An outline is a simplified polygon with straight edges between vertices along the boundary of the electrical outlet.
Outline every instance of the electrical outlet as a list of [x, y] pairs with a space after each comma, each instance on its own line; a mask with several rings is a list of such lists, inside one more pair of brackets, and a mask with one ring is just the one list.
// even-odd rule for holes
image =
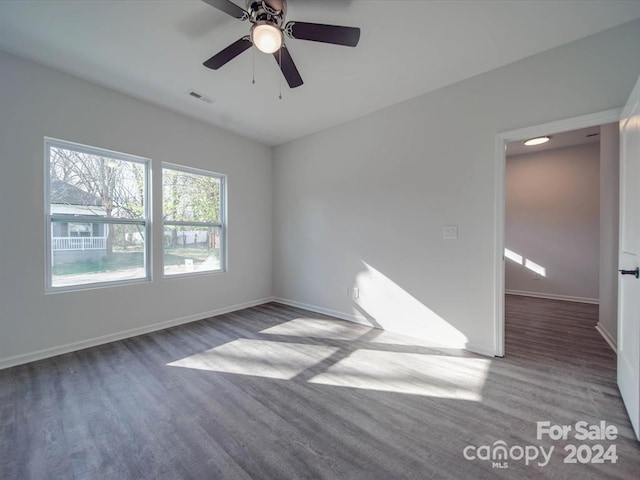
[[541, 275], [538, 273], [534, 273], [534, 280], [539, 280], [541, 279]]
[[348, 296], [355, 299], [359, 298], [359, 288], [355, 287], [351, 288], [347, 288], [347, 296]]

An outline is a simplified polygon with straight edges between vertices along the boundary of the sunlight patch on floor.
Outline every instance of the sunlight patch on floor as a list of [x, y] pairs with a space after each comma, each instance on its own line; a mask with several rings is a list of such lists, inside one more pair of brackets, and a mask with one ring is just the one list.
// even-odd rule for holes
[[[473, 401], [481, 401], [483, 389], [491, 363], [490, 359], [452, 355], [429, 350], [425, 353], [389, 351], [379, 344], [364, 342], [360, 345], [352, 339], [343, 347], [253, 339], [238, 339], [233, 341], [170, 363], [169, 366], [282, 380], [308, 381], [313, 384], [342, 387]], [[294, 321], [288, 326], [274, 331], [293, 333], [297, 328], [310, 329], [309, 321]], [[333, 325], [332, 321], [321, 321], [317, 328], [321, 331]]]
[[[349, 341], [361, 340], [363, 336], [371, 332], [372, 328], [368, 326], [361, 326], [345, 320], [300, 317], [265, 329], [260, 332], [262, 334], [308, 338]], [[364, 348], [376, 348], [375, 344], [393, 345], [403, 347], [417, 347], [430, 348], [434, 350], [451, 352], [451, 349], [444, 348], [439, 344], [423, 339], [380, 329], [373, 329], [374, 335], [367, 339]], [[461, 349], [457, 349], [455, 353], [463, 356], [468, 353]]]
[[218, 372], [257, 376], [267, 378], [288, 380], [329, 357], [339, 349], [334, 347], [292, 343], [287, 343], [248, 339], [239, 339], [206, 351], [169, 363], [169, 366], [188, 368]]
[[325, 339], [336, 340], [357, 340], [364, 334], [370, 331], [370, 327], [359, 327], [353, 324], [347, 324], [338, 320], [332, 320], [313, 318], [297, 318], [261, 331], [260, 333], [266, 334]]
[[488, 374], [491, 359], [463, 358], [440, 355], [430, 355], [367, 350], [358, 350], [331, 367], [327, 371], [312, 378], [309, 382], [318, 384], [428, 396], [433, 397], [459, 399], [471, 401], [482, 401], [481, 393]]

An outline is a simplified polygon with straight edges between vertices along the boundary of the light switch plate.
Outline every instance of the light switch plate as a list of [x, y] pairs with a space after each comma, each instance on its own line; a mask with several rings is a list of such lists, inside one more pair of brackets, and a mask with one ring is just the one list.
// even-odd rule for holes
[[443, 239], [457, 239], [458, 237], [458, 226], [456, 225], [445, 225], [443, 228]]

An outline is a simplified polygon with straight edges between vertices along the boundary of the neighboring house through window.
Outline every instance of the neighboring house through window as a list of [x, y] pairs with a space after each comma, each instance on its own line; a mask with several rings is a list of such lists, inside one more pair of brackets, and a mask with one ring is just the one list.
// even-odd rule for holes
[[47, 170], [46, 186], [47, 250], [47, 289], [52, 290], [66, 290], [98, 285], [145, 280], [150, 279], [149, 244], [149, 203], [148, 199], [149, 163], [147, 159], [57, 140], [45, 139]]
[[[81, 260], [83, 256], [87, 258], [91, 258], [90, 250], [106, 250], [106, 226], [102, 224], [79, 223], [59, 221], [52, 224], [52, 248], [59, 264], [63, 261], [65, 255], [61, 252], [75, 252], [67, 255], [67, 259], [75, 261]], [[56, 178], [50, 178], [49, 191], [51, 214], [70, 215], [94, 215], [98, 213], [105, 214], [104, 209], [101, 204], [101, 200], [79, 188]], [[87, 252], [86, 254], [78, 252]]]

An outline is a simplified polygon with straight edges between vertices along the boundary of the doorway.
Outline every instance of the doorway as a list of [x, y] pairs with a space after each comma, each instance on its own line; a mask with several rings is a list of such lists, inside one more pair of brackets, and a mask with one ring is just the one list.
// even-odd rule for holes
[[[508, 142], [521, 142], [531, 138], [552, 135], [557, 135], [563, 132], [585, 129], [619, 121], [621, 111], [617, 109], [540, 125], [523, 129], [507, 132], [496, 135], [496, 196], [495, 200], [496, 214], [496, 236], [495, 265], [496, 269], [495, 288], [495, 356], [505, 356], [505, 262], [509, 260], [505, 256], [505, 246], [506, 210], [505, 206], [506, 194], [506, 149]], [[530, 268], [537, 269], [537, 275], [544, 273], [544, 265], [540, 265], [533, 259], [528, 259]], [[522, 263], [526, 264], [526, 257], [520, 255]], [[512, 252], [517, 256], [519, 252]]]

